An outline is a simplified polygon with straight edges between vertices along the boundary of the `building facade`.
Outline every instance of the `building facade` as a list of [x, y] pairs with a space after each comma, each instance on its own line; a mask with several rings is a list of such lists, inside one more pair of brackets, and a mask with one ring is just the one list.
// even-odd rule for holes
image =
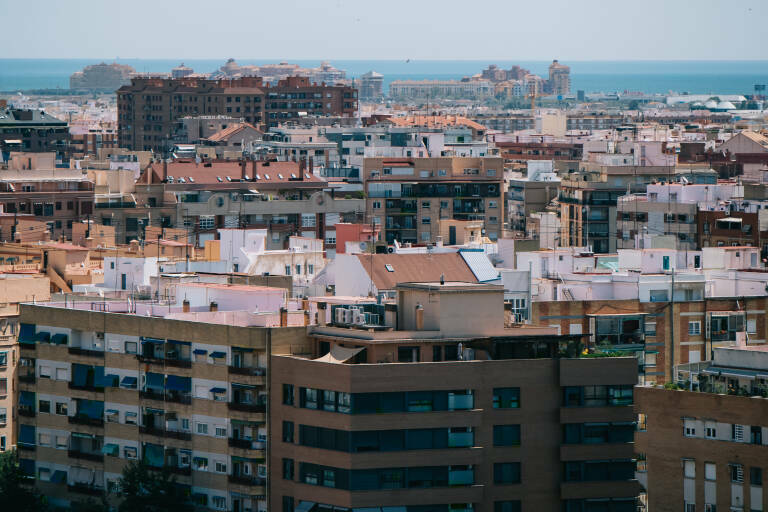
[[[637, 368], [633, 358], [579, 359], [579, 336], [557, 337], [550, 328], [503, 329], [503, 287], [436, 282], [400, 284], [397, 303], [379, 307], [374, 303], [363, 306], [366, 321], [395, 325], [394, 332], [369, 324], [361, 330], [344, 322], [343, 305], [318, 304], [319, 323], [327, 316], [333, 323], [312, 328], [313, 348], [306, 356], [272, 356], [271, 399], [270, 510], [315, 512], [336, 508], [417, 511], [495, 511], [546, 510], [591, 511], [604, 502], [617, 511], [635, 511], [639, 487], [634, 478], [632, 391]], [[605, 422], [606, 431], [599, 440], [588, 435], [591, 421]]]
[[364, 162], [364, 186], [366, 194], [366, 220], [383, 226], [383, 239], [389, 243], [398, 242], [423, 243], [435, 242], [440, 232], [440, 219], [483, 220], [485, 235], [492, 240], [500, 237], [504, 217], [503, 162], [501, 158], [454, 158], [366, 158]]
[[120, 147], [138, 150], [168, 151], [173, 147], [172, 136], [180, 118], [190, 116], [205, 116], [225, 115], [244, 118], [244, 121], [259, 127], [271, 127], [307, 114], [322, 116], [353, 116], [357, 111], [357, 90], [347, 86], [318, 84], [303, 77], [288, 77], [271, 86], [258, 77], [245, 77], [215, 80], [192, 77], [177, 79], [147, 77], [133, 78], [130, 84], [118, 89], [118, 131]]

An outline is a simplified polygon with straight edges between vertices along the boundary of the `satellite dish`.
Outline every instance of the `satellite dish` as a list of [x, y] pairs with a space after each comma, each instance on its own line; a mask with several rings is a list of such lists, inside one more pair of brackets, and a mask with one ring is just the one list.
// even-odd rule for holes
[[362, 240], [359, 244], [359, 247], [361, 251], [365, 251], [368, 249], [368, 245], [367, 242], [363, 241]]

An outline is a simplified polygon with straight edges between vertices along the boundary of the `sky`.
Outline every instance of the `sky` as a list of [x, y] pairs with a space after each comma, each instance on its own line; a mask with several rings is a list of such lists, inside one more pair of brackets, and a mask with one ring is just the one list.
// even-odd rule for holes
[[190, 59], [313, 59], [386, 60], [413, 59], [474, 60], [478, 59], [531, 60], [764, 60], [768, 59], [768, 48], [764, 43], [768, 13], [768, 0], [524, 0], [226, 0], [222, 1], [176, 0], [24, 0], [0, 0], [0, 13], [11, 14], [0, 32], [0, 58], [85, 58], [104, 59], [125, 58]]

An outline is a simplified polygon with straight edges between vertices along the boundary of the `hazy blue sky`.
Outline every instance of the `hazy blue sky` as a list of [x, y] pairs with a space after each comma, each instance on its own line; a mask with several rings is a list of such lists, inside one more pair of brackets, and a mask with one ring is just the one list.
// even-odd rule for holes
[[0, 0], [0, 10], [6, 19], [0, 34], [0, 58], [151, 58], [366, 59], [474, 59], [567, 60], [768, 59], [764, 38], [768, 24], [768, 2], [764, 0], [511, 0], [501, 1], [455, 0], [229, 0], [217, 1], [177, 0]]

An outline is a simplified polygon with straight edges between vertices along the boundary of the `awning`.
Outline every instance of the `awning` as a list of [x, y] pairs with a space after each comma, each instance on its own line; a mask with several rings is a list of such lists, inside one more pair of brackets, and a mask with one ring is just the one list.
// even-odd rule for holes
[[121, 384], [122, 387], [132, 388], [136, 388], [137, 384], [137, 377], [127, 376], [122, 379]]
[[365, 347], [353, 348], [348, 348], [335, 345], [331, 348], [329, 353], [314, 360], [317, 361], [331, 363], [343, 363], [351, 359], [366, 348]]
[[105, 444], [102, 450], [103, 454], [113, 457], [118, 457], [119, 455], [119, 446], [118, 444], [108, 443], [109, 444]]
[[721, 367], [711, 367], [708, 368], [701, 371], [701, 373], [707, 375], [731, 377], [742, 378], [753, 380], [757, 377], [758, 373], [757, 371], [737, 369]]
[[35, 340], [39, 342], [43, 341], [48, 342], [50, 339], [50, 333], [48, 332], [37, 332], [35, 336]]
[[66, 345], [68, 340], [68, 334], [58, 333], [54, 334], [51, 340], [52, 343], [58, 345]]
[[201, 349], [195, 349], [193, 352], [193, 354], [198, 355], [205, 355], [207, 354], [207, 350]]
[[35, 392], [22, 391], [19, 397], [19, 401], [21, 405], [35, 406]]
[[164, 375], [155, 373], [146, 373], [146, 388], [164, 389]]
[[169, 375], [166, 381], [165, 388], [168, 390], [178, 391], [182, 391], [182, 392], [191, 390], [191, 379], [188, 377], [183, 377], [175, 375]]
[[237, 347], [232, 347], [232, 349], [233, 351], [246, 352], [246, 353], [253, 352], [253, 349], [251, 348]]
[[226, 356], [226, 352], [216, 351], [215, 352], [211, 352], [210, 357], [215, 358], [225, 358]]
[[242, 384], [232, 383], [232, 388], [235, 389], [256, 389], [257, 387], [258, 386], [252, 385]]
[[73, 432], [72, 431], [71, 436], [75, 438], [87, 439], [89, 440], [94, 439], [95, 436], [91, 434], [87, 434], [78, 432]]
[[35, 445], [36, 441], [35, 426], [23, 424], [21, 424], [19, 430], [19, 442], [26, 445]]
[[58, 470], [57, 469], [52, 475], [49, 482], [58, 484], [63, 483], [66, 481], [67, 475], [66, 471]]
[[742, 218], [726, 217], [725, 218], [715, 219], [717, 221], [729, 222], [740, 223], [742, 222]]
[[140, 339], [142, 343], [146, 343], [161, 344], [165, 343], [165, 339], [160, 339], [145, 337], [141, 337]]
[[167, 343], [172, 344], [182, 345], [191, 346], [191, 342], [183, 341], [169, 339], [168, 338]]
[[211, 388], [210, 391], [211, 392], [215, 394], [219, 394], [226, 393], [226, 389], [225, 388], [217, 387], [213, 387], [215, 388]]
[[119, 382], [119, 376], [115, 374], [108, 374], [103, 377], [103, 387], [117, 387]]

